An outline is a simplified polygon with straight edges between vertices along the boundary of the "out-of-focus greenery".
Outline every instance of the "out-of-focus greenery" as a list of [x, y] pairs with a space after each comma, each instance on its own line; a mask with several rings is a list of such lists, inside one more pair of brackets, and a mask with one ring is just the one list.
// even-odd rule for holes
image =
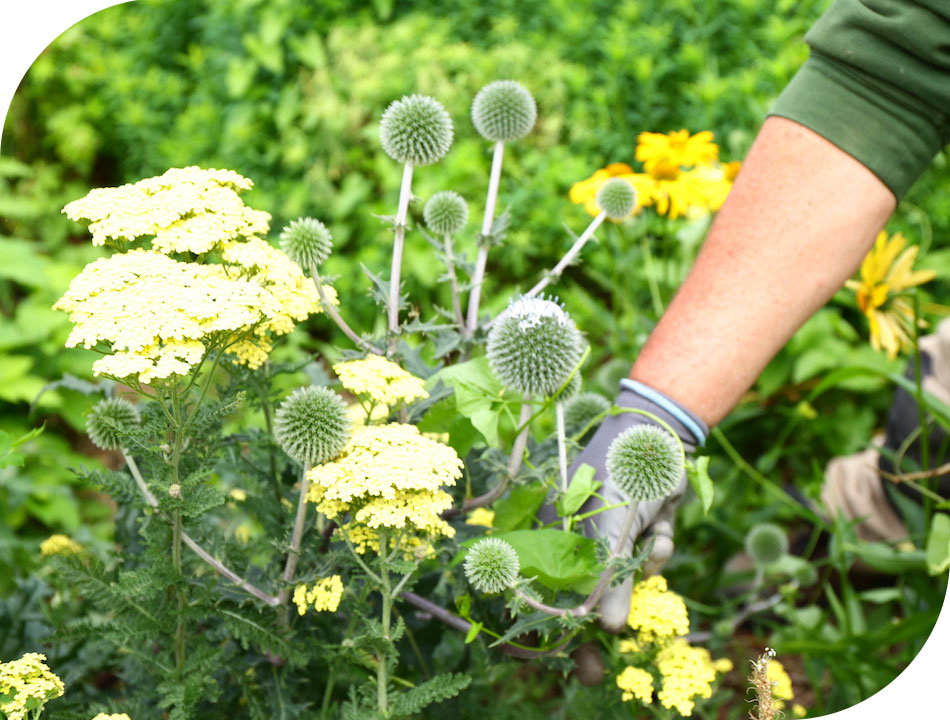
[[[569, 186], [611, 161], [631, 162], [639, 131], [713, 130], [726, 160], [741, 160], [774, 98], [808, 54], [801, 37], [829, 0], [680, 0], [420, 2], [329, 0], [138, 0], [97, 13], [59, 37], [31, 68], [5, 120], [0, 157], [0, 429], [17, 439], [45, 421], [47, 430], [18, 448], [24, 464], [0, 468], [0, 594], [37, 567], [37, 542], [58, 530], [86, 541], [108, 538], [111, 507], [93, 492], [77, 487], [68, 467], [100, 463], [82, 432], [89, 400], [91, 352], [62, 349], [70, 324], [50, 307], [83, 265], [99, 255], [84, 230], [61, 215], [61, 207], [93, 187], [119, 184], [187, 165], [231, 168], [256, 181], [247, 204], [273, 213], [273, 235], [294, 216], [313, 215], [329, 225], [337, 247], [327, 266], [351, 324], [363, 330], [381, 322], [359, 264], [377, 271], [388, 263], [392, 235], [371, 213], [391, 214], [401, 169], [383, 154], [376, 133], [381, 110], [404, 94], [419, 92], [437, 97], [454, 117], [456, 142], [437, 170], [417, 169], [413, 189], [422, 201], [441, 189], [455, 189], [469, 201], [473, 219], [457, 246], [472, 259], [490, 162], [490, 147], [475, 134], [466, 111], [478, 87], [498, 78], [518, 79], [531, 90], [540, 105], [536, 131], [507, 149], [499, 203], [511, 207], [512, 232], [489, 256], [487, 311], [496, 312], [518, 288], [526, 289], [562, 255], [590, 218], [566, 199]], [[866, 345], [866, 325], [844, 291], [784, 348], [723, 428], [748, 461], [778, 485], [789, 483], [816, 497], [827, 458], [866, 447], [890, 403], [889, 387], [880, 378], [852, 378], [810, 404], [803, 402], [824, 374], [851, 363], [901, 371]], [[654, 324], [638, 238], [645, 233], [665, 239], [655, 250], [663, 297], [667, 302], [685, 274], [710, 222], [702, 217], [671, 225], [664, 219], [607, 228], [554, 288], [593, 344], [586, 383], [611, 395]], [[917, 650], [935, 614], [902, 635], [889, 667], [874, 673], [871, 650], [857, 642], [861, 624], [884, 625], [895, 613], [910, 617], [939, 601], [917, 567], [894, 579], [913, 591], [863, 600], [852, 594], [843, 621], [823, 596], [806, 608], [783, 608], [787, 625], [775, 637], [809, 658], [805, 667], [816, 687], [834, 676], [831, 692], [814, 697], [816, 710], [843, 708], [883, 685]], [[771, 490], [756, 484], [711, 440], [717, 497], [708, 517], [685, 505], [676, 556], [668, 571], [674, 588], [702, 599], [718, 589], [716, 569], [741, 548], [741, 531], [762, 519], [793, 525], [797, 517]], [[937, 297], [950, 283], [950, 252], [939, 244], [950, 228], [949, 170], [942, 155], [902, 203], [892, 225], [923, 245], [921, 265], [939, 272], [930, 289]], [[449, 299], [424, 237], [410, 231], [404, 263], [407, 292], [424, 319]], [[350, 345], [319, 315], [295, 333], [285, 354]], [[574, 682], [560, 706], [528, 693], [540, 713], [584, 707], [586, 695]], [[438, 653], [460, 664], [466, 652], [462, 637], [430, 637]], [[842, 530], [833, 565], [844, 575], [856, 557], [839, 548], [851, 535]], [[847, 682], [859, 660], [868, 667], [861, 686]], [[816, 641], [808, 623], [836, 627]], [[44, 386], [71, 377], [43, 394], [31, 410], [30, 404]], [[415, 225], [421, 216], [421, 201], [410, 208]]]

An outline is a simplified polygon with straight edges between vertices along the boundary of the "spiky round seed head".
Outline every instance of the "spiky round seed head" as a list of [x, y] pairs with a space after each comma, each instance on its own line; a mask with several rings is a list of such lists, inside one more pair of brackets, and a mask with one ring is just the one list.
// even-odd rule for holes
[[793, 577], [798, 584], [802, 586], [809, 586], [813, 585], [817, 582], [818, 578], [817, 570], [808, 562], [804, 562], [795, 569], [793, 573]]
[[539, 396], [549, 396], [556, 392], [567, 379], [579, 361], [583, 351], [584, 341], [574, 322], [557, 302], [542, 297], [530, 298], [521, 297], [512, 301], [509, 306], [496, 320], [492, 326], [487, 339], [487, 355], [490, 367], [505, 387], [518, 392]]
[[452, 191], [442, 191], [432, 196], [425, 205], [423, 211], [424, 221], [430, 230], [438, 235], [454, 235], [463, 229], [468, 221], [468, 207], [466, 202], [459, 194]]
[[616, 437], [608, 449], [606, 463], [609, 479], [632, 500], [641, 501], [660, 500], [673, 492], [681, 480], [684, 470], [683, 456], [678, 442], [668, 431], [661, 427], [649, 424], [638, 424], [626, 430]]
[[599, 208], [612, 220], [621, 220], [630, 215], [636, 207], [637, 201], [636, 191], [632, 184], [624, 179], [615, 177], [610, 179], [601, 186], [596, 195], [596, 202]]
[[451, 117], [442, 105], [433, 98], [416, 94], [404, 97], [390, 104], [382, 116], [380, 126], [380, 137], [383, 149], [394, 160], [416, 166], [428, 165], [439, 161], [449, 150], [453, 137], [453, 127]]
[[752, 527], [746, 535], [745, 544], [746, 551], [756, 565], [763, 566], [771, 565], [780, 559], [788, 552], [788, 538], [783, 529], [772, 523], [761, 523]]
[[570, 400], [565, 407], [565, 424], [568, 429], [576, 431], [582, 429], [595, 418], [609, 409], [611, 402], [598, 393], [586, 392], [578, 395]]
[[495, 538], [485, 538], [474, 543], [467, 553], [464, 565], [464, 571], [469, 582], [480, 592], [495, 594], [513, 586], [517, 580], [520, 569], [519, 557], [513, 547], [505, 541]]
[[472, 117], [475, 128], [487, 140], [507, 142], [518, 139], [528, 134], [534, 126], [537, 115], [536, 103], [530, 92], [518, 82], [507, 80], [501, 80], [490, 83], [479, 90], [474, 99], [472, 107]]
[[316, 219], [308, 217], [303, 217], [292, 221], [284, 228], [280, 236], [280, 245], [285, 254], [294, 262], [306, 271], [311, 267], [318, 267], [328, 258], [332, 250], [332, 237], [329, 231], [323, 223]]
[[125, 437], [140, 422], [138, 410], [132, 403], [123, 398], [115, 397], [101, 400], [92, 410], [87, 419], [86, 431], [94, 445], [103, 450], [115, 450], [120, 448]]
[[302, 463], [318, 465], [328, 462], [338, 455], [348, 440], [350, 424], [346, 411], [346, 404], [338, 394], [324, 387], [308, 386], [293, 391], [280, 405], [275, 413], [274, 432], [277, 442], [289, 456]]

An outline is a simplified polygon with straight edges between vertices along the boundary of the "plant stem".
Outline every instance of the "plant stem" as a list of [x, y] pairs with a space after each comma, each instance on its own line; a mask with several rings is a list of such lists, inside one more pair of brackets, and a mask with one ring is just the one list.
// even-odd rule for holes
[[655, 315], [659, 318], [663, 314], [664, 310], [652, 255], [649, 244], [649, 238], [645, 233], [640, 236], [641, 249], [643, 256], [646, 273]]
[[309, 487], [309, 474], [311, 467], [309, 462], [304, 462], [301, 484], [294, 524], [283, 576], [283, 584], [278, 595], [278, 604], [285, 604], [289, 597], [297, 566], [306, 523], [307, 507], [307, 498]]
[[497, 200], [504, 149], [504, 144], [501, 140], [494, 145], [493, 157], [479, 246], [469, 299], [465, 332], [468, 337], [475, 333], [478, 322], [478, 313], [482, 286], [484, 279], [491, 234]]
[[394, 355], [397, 343], [396, 336], [399, 330], [399, 308], [401, 267], [409, 200], [411, 196], [411, 184], [413, 169], [412, 164], [407, 162], [404, 167], [396, 219], [389, 292], [388, 317], [388, 325], [390, 334], [389, 349], [388, 355]]
[[544, 278], [525, 294], [525, 297], [533, 297], [537, 295], [549, 284], [558, 280], [566, 267], [573, 261], [606, 218], [606, 214], [602, 211], [592, 221], [554, 268], [546, 274]]
[[[393, 598], [388, 569], [386, 563], [386, 552], [388, 548], [388, 532], [383, 529], [379, 529], [379, 572], [382, 600], [381, 621], [383, 638], [390, 640], [390, 626]], [[388, 652], [379, 654], [377, 668], [377, 687], [378, 709], [384, 716], [388, 714], [387, 679]]]
[[459, 326], [460, 330], [464, 330], [465, 326], [465, 320], [462, 312], [459, 286], [455, 268], [455, 261], [452, 235], [447, 232], [444, 236], [444, 250], [448, 275], [450, 280], [453, 312], [455, 319]]
[[[915, 291], [912, 295], [913, 306], [915, 390], [920, 431], [920, 448], [921, 470], [927, 472], [930, 468], [929, 458], [930, 442], [929, 428], [927, 422], [927, 407], [923, 389], [922, 366], [922, 361], [919, 343], [919, 294]], [[931, 497], [924, 495], [924, 509], [925, 527], [929, 527], [930, 518], [933, 510]], [[925, 484], [929, 491], [933, 489], [931, 479], [927, 478]]]
[[606, 562], [597, 584], [592, 592], [578, 609], [576, 614], [583, 617], [589, 613], [597, 604], [609, 586], [612, 575], [611, 564], [622, 552], [635, 520], [639, 503], [633, 500], [630, 505], [622, 526], [620, 534]]
[[[566, 494], [568, 490], [568, 474], [564, 409], [564, 403], [559, 400], [555, 405], [558, 451], [559, 468], [562, 494]], [[568, 532], [570, 525], [570, 518], [566, 516], [562, 520], [562, 529]]]
[[345, 335], [359, 347], [374, 354], [383, 355], [384, 351], [360, 337], [344, 320], [333, 303], [329, 300], [317, 269], [316, 265], [311, 265], [309, 269], [312, 280], [317, 290], [324, 311], [334, 322]]
[[[186, 602], [185, 593], [181, 583], [183, 579], [182, 574], [181, 549], [182, 539], [182, 522], [180, 509], [175, 509], [172, 520], [172, 562], [177, 576], [176, 585], [176, 595], [178, 614], [175, 636], [175, 648], [176, 668], [180, 676], [184, 673], [185, 657], [185, 621], [184, 614]], [[177, 385], [172, 391], [173, 411], [176, 423], [173, 430], [174, 436], [174, 445], [172, 461], [173, 479], [173, 487], [180, 487], [180, 466], [184, 437], [184, 428], [182, 424], [182, 410]]]

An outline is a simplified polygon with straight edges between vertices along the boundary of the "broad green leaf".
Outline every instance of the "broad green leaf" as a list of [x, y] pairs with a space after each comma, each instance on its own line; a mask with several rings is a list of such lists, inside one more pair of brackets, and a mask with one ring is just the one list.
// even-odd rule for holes
[[708, 473], [708, 468], [710, 459], [709, 456], [698, 456], [693, 461], [687, 463], [686, 469], [688, 480], [700, 499], [702, 504], [704, 514], [706, 514], [711, 506], [714, 495], [714, 488], [713, 483]]
[[495, 512], [493, 526], [496, 530], [505, 531], [525, 529], [530, 528], [539, 509], [542, 505], [548, 493], [548, 489], [544, 485], [538, 484], [531, 484], [513, 487], [506, 497], [494, 503], [493, 508]]
[[594, 480], [595, 468], [585, 463], [580, 466], [571, 479], [567, 491], [558, 503], [559, 514], [563, 517], [574, 515], [597, 490], [603, 484]]
[[429, 378], [429, 383], [432, 387], [440, 380], [454, 388], [456, 407], [459, 413], [469, 419], [471, 423], [482, 435], [490, 447], [501, 447], [502, 443], [499, 431], [499, 424], [503, 416], [512, 410], [505, 405], [516, 406], [520, 400], [506, 395], [505, 390], [491, 372], [486, 357], [481, 357], [442, 370]]
[[938, 513], [933, 516], [926, 549], [927, 571], [932, 575], [937, 575], [947, 570], [950, 565], [950, 514]]
[[856, 544], [844, 544], [842, 549], [855, 554], [869, 566], [883, 573], [892, 574], [902, 574], [907, 572], [923, 570], [926, 568], [926, 558], [924, 552], [920, 550], [914, 550], [907, 552], [899, 551], [884, 543], [878, 542], [863, 542]]
[[518, 554], [521, 566], [521, 574], [526, 577], [536, 577], [539, 582], [553, 590], [578, 589], [581, 593], [596, 582], [600, 567], [597, 562], [595, 541], [576, 534], [556, 529], [520, 530], [492, 535], [511, 544]]

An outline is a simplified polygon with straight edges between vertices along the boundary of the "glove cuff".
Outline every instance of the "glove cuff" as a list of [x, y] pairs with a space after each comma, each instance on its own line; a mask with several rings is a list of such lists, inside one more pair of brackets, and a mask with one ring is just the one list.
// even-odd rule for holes
[[684, 442], [700, 447], [704, 446], [709, 430], [708, 426], [697, 416], [668, 396], [645, 384], [632, 379], [627, 378], [620, 381], [621, 397], [628, 392], [635, 394], [643, 399], [636, 403], [617, 403], [621, 404], [642, 406], [644, 400], [652, 406], [642, 408], [655, 414], [670, 424]]

